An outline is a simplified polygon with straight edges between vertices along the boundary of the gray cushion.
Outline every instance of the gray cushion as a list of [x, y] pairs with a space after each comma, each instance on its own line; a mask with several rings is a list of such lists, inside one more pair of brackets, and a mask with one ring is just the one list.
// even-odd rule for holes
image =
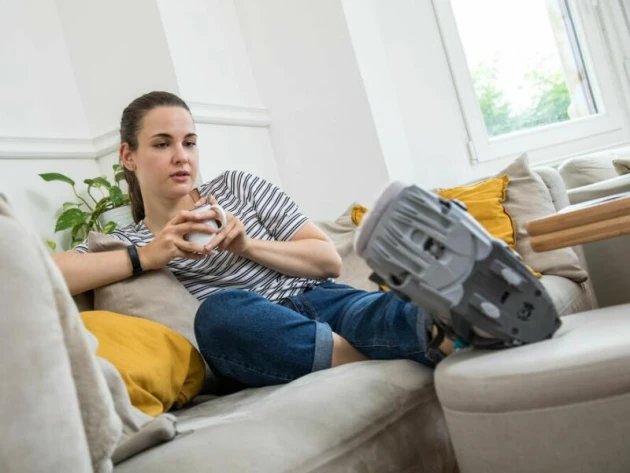
[[581, 267], [575, 251], [570, 248], [566, 248], [540, 253], [533, 252], [530, 242], [530, 238], [525, 227], [528, 222], [555, 214], [556, 210], [551, 194], [542, 177], [530, 169], [527, 156], [523, 154], [497, 175], [507, 175], [509, 179], [506, 199], [503, 204], [514, 223], [516, 239], [516, 250], [527, 264], [539, 273], [565, 277], [577, 282], [584, 282], [588, 276], [585, 270]]
[[335, 281], [341, 284], [347, 284], [356, 288], [368, 291], [375, 291], [379, 289], [377, 284], [369, 280], [372, 270], [363, 259], [358, 256], [354, 250], [353, 243], [357, 227], [352, 220], [351, 213], [354, 206], [359, 204], [352, 204], [343, 214], [334, 221], [321, 221], [315, 222], [317, 226], [325, 232], [330, 237], [342, 259], [342, 267], [340, 276]]
[[430, 473], [455, 472], [456, 468], [442, 414], [433, 389], [432, 371], [410, 360], [360, 362], [313, 373], [284, 386], [252, 389], [204, 403], [179, 414], [179, 430], [195, 432], [139, 455], [116, 467], [116, 473], [143, 472], [166, 473], [171, 471], [216, 473], [237, 472], [407, 472]]
[[[152, 320], [168, 327], [184, 336], [197, 348], [197, 344], [194, 334], [194, 318], [200, 301], [194, 298], [166, 267], [157, 271], [149, 271], [139, 276], [126, 279], [94, 290], [94, 310], [105, 310]], [[126, 248], [127, 244], [111, 236], [92, 232], [88, 236], [88, 247], [90, 252], [97, 252], [118, 250]]]

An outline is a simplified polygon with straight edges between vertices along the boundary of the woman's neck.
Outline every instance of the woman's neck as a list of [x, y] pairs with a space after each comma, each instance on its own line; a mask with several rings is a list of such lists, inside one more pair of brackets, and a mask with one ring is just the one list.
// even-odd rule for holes
[[155, 235], [161, 232], [168, 222], [174, 218], [176, 214], [182, 210], [189, 210], [195, 205], [191, 196], [187, 195], [178, 200], [169, 200], [151, 199], [149, 203], [145, 201], [145, 215], [144, 222], [148, 229]]

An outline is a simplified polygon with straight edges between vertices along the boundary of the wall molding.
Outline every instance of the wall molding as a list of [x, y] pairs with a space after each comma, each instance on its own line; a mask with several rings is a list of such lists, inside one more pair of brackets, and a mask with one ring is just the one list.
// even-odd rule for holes
[[119, 141], [118, 129], [114, 129], [92, 139], [68, 138], [28, 137], [10, 137], [0, 136], [0, 159], [97, 159], [117, 149]]
[[197, 124], [210, 124], [234, 126], [257, 127], [269, 127], [271, 123], [270, 117], [267, 109], [250, 107], [213, 104], [187, 101], [194, 119]]
[[[15, 159], [85, 159], [96, 160], [117, 150], [119, 145], [119, 128], [117, 127], [93, 138], [65, 138], [0, 136], [0, 160]], [[268, 111], [263, 108], [246, 107], [203, 103], [190, 101], [189, 105], [194, 119], [197, 124], [206, 124], [251, 127], [269, 127], [271, 122]]]

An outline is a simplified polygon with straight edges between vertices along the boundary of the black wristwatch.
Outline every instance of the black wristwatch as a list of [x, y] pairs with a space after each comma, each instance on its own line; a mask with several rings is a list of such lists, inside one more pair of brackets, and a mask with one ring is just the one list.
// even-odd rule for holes
[[134, 244], [127, 246], [127, 248], [132, 265], [132, 276], [136, 276], [142, 274], [143, 272], [137, 248]]

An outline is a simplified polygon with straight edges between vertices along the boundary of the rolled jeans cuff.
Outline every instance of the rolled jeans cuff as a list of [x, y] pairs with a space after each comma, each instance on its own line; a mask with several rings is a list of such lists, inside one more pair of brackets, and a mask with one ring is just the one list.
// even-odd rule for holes
[[333, 339], [332, 330], [328, 324], [319, 322], [316, 322], [316, 328], [314, 348], [314, 355], [312, 367], [312, 372], [330, 368], [332, 364], [333, 344]]

